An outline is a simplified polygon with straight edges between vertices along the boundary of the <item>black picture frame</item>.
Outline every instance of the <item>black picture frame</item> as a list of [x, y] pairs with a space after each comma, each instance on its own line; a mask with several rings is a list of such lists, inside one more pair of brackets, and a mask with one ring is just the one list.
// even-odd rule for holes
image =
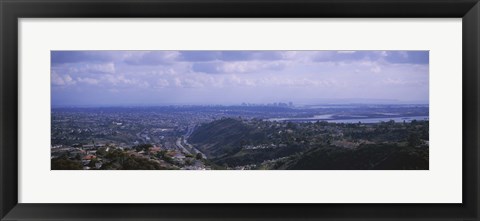
[[[280, 0], [120, 0], [116, 1], [102, 0], [98, 1], [90, 0], [0, 0], [1, 25], [0, 94], [1, 111], [0, 120], [0, 150], [1, 156], [0, 171], [0, 212], [1, 220], [99, 220], [103, 219], [118, 220], [271, 220], [368, 220], [372, 219], [409, 220], [479, 220], [479, 115], [479, 100], [480, 6], [477, 0]], [[18, 74], [18, 18], [46, 18], [68, 18], [83, 17], [87, 18], [182, 17], [207, 17], [218, 18], [235, 17], [284, 18], [301, 17], [356, 17], [389, 18], [393, 17], [422, 18], [429, 17], [434, 18], [453, 17], [462, 18], [463, 64], [463, 108], [463, 203], [459, 204], [28, 204], [18, 203]]]

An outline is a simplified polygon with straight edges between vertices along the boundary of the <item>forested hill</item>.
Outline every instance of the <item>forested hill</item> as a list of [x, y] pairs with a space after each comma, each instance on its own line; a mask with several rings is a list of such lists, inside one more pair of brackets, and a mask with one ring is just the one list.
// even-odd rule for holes
[[206, 154], [213, 163], [229, 168], [258, 169], [333, 170], [362, 170], [377, 169], [384, 170], [429, 169], [428, 121], [414, 121], [410, 123], [396, 123], [392, 121], [373, 124], [339, 124], [323, 122], [309, 123], [273, 122], [258, 120], [243, 120], [235, 118], [226, 118], [198, 126], [189, 138], [189, 142], [193, 144]]
[[429, 169], [429, 151], [428, 147], [415, 148], [406, 146], [369, 144], [371, 145], [363, 145], [356, 149], [352, 149], [332, 147], [315, 148], [305, 152], [300, 155], [294, 156], [277, 163], [274, 166], [275, 169], [303, 170], [424, 170]]
[[202, 125], [195, 130], [190, 137], [189, 141], [199, 146], [200, 149], [210, 157], [220, 157], [225, 155], [232, 154], [240, 150], [241, 146], [245, 144], [247, 140], [253, 140], [251, 139], [262, 140], [265, 138], [262, 133], [255, 133], [254, 129], [240, 120], [231, 118], [227, 118], [215, 121]]

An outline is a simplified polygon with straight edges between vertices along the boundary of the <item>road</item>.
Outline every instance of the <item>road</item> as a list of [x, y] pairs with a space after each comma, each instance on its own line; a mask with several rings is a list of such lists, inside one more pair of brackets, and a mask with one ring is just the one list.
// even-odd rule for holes
[[197, 154], [200, 153], [202, 156], [202, 158], [207, 159], [207, 156], [199, 150], [192, 145], [188, 143], [186, 139], [183, 139], [184, 144], [186, 145], [194, 151], [196, 155]]
[[182, 138], [178, 138], [176, 142], [176, 146], [180, 148], [184, 153], [192, 155], [192, 153], [188, 150], [181, 144], [182, 142]]
[[204, 159], [207, 159], [207, 156], [199, 150], [192, 145], [188, 143], [187, 139], [189, 138], [189, 137], [193, 132], [196, 125], [190, 125], [187, 130], [187, 132], [183, 137], [183, 143], [186, 145], [197, 154], [200, 153]]

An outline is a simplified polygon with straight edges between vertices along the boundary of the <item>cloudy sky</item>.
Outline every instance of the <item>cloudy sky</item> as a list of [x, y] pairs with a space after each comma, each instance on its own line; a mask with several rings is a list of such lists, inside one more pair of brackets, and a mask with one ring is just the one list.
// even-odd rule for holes
[[298, 104], [347, 103], [420, 103], [428, 104], [429, 66], [429, 51], [51, 51], [51, 78], [52, 106], [99, 106], [134, 105], [208, 104], [225, 104], [290, 102]]

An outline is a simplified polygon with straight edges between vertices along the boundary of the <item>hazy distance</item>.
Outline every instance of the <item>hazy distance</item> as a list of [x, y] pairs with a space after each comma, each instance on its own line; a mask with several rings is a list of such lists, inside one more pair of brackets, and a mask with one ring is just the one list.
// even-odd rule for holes
[[243, 103], [262, 104], [281, 102], [292, 102], [296, 105], [317, 104], [366, 103], [393, 104], [428, 104], [429, 90], [429, 51], [424, 51], [51, 51], [51, 72], [52, 106], [69, 106], [180, 105], [204, 105], [208, 104], [239, 105]]

